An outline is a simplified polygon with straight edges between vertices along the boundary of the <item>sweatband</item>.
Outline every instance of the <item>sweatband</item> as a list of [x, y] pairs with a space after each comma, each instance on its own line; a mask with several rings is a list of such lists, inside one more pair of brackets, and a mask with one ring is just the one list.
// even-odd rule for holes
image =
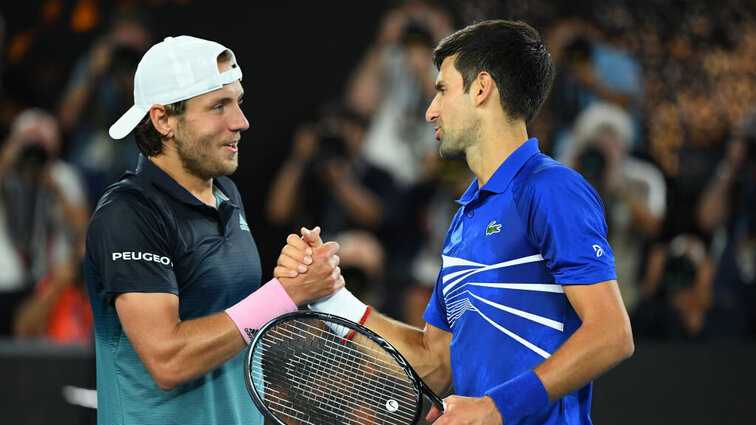
[[257, 290], [236, 304], [225, 310], [225, 311], [235, 324], [245, 340], [246, 344], [250, 344], [252, 338], [255, 332], [272, 319], [286, 313], [297, 311], [297, 307], [279, 281], [275, 278], [263, 285]]
[[[342, 317], [347, 319], [353, 322], [362, 324], [367, 317], [367, 311], [368, 307], [358, 299], [349, 291], [346, 288], [342, 288], [330, 296], [308, 306], [312, 310]], [[345, 328], [339, 326], [339, 330], [333, 329], [339, 336], [344, 337], [349, 333]]]
[[504, 424], [512, 423], [524, 416], [537, 411], [545, 407], [549, 402], [549, 397], [547, 391], [538, 377], [532, 370], [528, 370], [510, 380], [487, 391], [485, 394], [492, 398], [498, 409], [502, 417]]

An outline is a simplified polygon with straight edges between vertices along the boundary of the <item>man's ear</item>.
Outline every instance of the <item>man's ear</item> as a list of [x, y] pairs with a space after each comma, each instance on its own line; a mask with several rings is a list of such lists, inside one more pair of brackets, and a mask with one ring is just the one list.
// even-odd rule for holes
[[165, 138], [169, 138], [173, 136], [173, 129], [169, 120], [170, 116], [168, 115], [166, 110], [164, 106], [156, 104], [152, 106], [149, 112], [150, 118], [155, 129]]
[[495, 83], [492, 77], [488, 72], [482, 71], [478, 75], [473, 83], [472, 82], [471, 90], [475, 106], [479, 106], [488, 100], [496, 89]]

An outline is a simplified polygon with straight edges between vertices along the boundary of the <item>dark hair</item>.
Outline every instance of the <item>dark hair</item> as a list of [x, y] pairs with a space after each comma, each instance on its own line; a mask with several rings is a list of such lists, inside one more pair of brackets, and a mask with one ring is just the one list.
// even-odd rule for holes
[[502, 109], [512, 118], [523, 118], [527, 124], [533, 119], [548, 95], [554, 76], [554, 65], [550, 55], [543, 44], [539, 33], [528, 24], [518, 21], [490, 20], [471, 25], [444, 38], [434, 50], [433, 59], [435, 65], [439, 70], [445, 58], [456, 55], [454, 66], [462, 76], [465, 91], [467, 91], [480, 72], [489, 72], [498, 87]]
[[[155, 156], [162, 153], [163, 145], [162, 146], [163, 135], [156, 130], [148, 114], [135, 128], [135, 137], [136, 143], [141, 153], [146, 156]], [[164, 105], [168, 116], [180, 116], [185, 112], [187, 99], [172, 104]], [[232, 62], [234, 58], [230, 50], [225, 50], [217, 56], [217, 63], [223, 63]]]
[[[155, 156], [162, 153], [163, 145], [162, 146], [163, 135], [156, 130], [148, 114], [137, 126], [135, 130], [135, 137], [136, 143], [141, 153], [146, 156]], [[165, 106], [167, 116], [178, 116], [185, 112], [187, 99], [171, 104]]]

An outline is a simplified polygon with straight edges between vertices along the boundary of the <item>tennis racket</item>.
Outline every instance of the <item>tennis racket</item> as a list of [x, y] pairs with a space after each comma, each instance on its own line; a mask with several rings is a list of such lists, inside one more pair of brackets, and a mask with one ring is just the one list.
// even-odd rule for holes
[[[422, 380], [398, 351], [377, 334], [362, 326], [337, 316], [313, 311], [299, 311], [277, 317], [262, 327], [255, 335], [246, 353], [245, 380], [249, 393], [255, 404], [268, 420], [280, 425], [373, 424], [408, 425], [418, 423], [422, 411], [424, 397], [443, 410], [443, 402]], [[340, 337], [354, 332], [351, 340]]]

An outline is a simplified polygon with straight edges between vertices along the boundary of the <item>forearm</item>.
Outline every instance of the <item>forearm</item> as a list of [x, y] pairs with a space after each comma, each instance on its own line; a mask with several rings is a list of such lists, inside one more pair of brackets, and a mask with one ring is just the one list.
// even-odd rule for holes
[[631, 355], [634, 349], [629, 325], [598, 322], [592, 323], [585, 323], [549, 358], [534, 369], [545, 388], [551, 401], [558, 399], [582, 387], [617, 364]]
[[405, 357], [412, 367], [436, 393], [444, 393], [451, 384], [451, 369], [443, 360], [443, 356], [434, 353], [431, 349], [427, 335], [425, 331], [392, 319], [376, 311], [372, 311], [365, 322], [365, 326], [378, 334], [390, 343]]
[[148, 369], [159, 387], [165, 390], [169, 390], [210, 372], [239, 353], [246, 346], [245, 342], [234, 323], [226, 313], [222, 312], [214, 315], [198, 319], [178, 322], [172, 331], [160, 339], [164, 342], [145, 354], [150, 359], [142, 358], [145, 365], [151, 365]]
[[267, 204], [267, 211], [268, 219], [272, 222], [280, 225], [285, 223], [290, 219], [296, 203], [296, 196], [299, 189], [300, 182], [303, 171], [303, 165], [300, 161], [289, 159], [283, 165], [272, 185]]
[[734, 176], [732, 168], [721, 164], [713, 181], [707, 185], [702, 194], [699, 202], [697, 214], [699, 225], [705, 231], [711, 231], [723, 222], [729, 213], [729, 194], [734, 182]]
[[381, 97], [382, 90], [381, 77], [382, 79], [380, 58], [386, 46], [378, 44], [369, 50], [350, 78], [347, 87], [345, 96], [347, 104], [362, 114], [372, 115], [375, 111]]
[[296, 306], [278, 281], [273, 280], [222, 313], [201, 318], [183, 321], [178, 316], [178, 296], [166, 293], [123, 293], [116, 298], [116, 307], [120, 321], [125, 332], [145, 366], [159, 387], [167, 391], [213, 370], [242, 350], [249, 341], [252, 331], [258, 329], [265, 323], [278, 315], [296, 310]]
[[361, 186], [352, 182], [341, 181], [335, 184], [334, 188], [335, 194], [345, 207], [351, 217], [362, 225], [370, 229], [375, 229], [381, 225], [383, 221], [383, 203], [378, 197]]
[[631, 216], [631, 220], [644, 235], [648, 237], [652, 237], [656, 235], [661, 227], [662, 218], [655, 215], [644, 205], [632, 199], [626, 201]]
[[17, 310], [14, 316], [13, 325], [13, 331], [14, 335], [24, 337], [40, 336], [44, 335], [53, 301], [57, 298], [57, 294], [51, 294], [41, 298], [32, 297], [24, 302]]
[[66, 93], [61, 102], [58, 109], [58, 117], [62, 130], [67, 131], [74, 127], [80, 116], [90, 96], [92, 85], [91, 77], [84, 77], [73, 87]]

